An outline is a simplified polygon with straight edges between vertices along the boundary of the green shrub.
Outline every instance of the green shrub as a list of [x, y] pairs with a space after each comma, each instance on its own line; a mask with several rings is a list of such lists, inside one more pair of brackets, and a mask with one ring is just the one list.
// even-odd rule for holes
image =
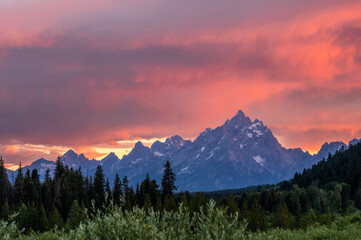
[[239, 221], [239, 217], [237, 212], [230, 217], [227, 213], [227, 209], [217, 208], [215, 202], [211, 200], [197, 212], [192, 213], [181, 204], [176, 211], [156, 211], [152, 208], [147, 209], [135, 207], [130, 211], [124, 211], [121, 207], [115, 206], [111, 203], [105, 210], [105, 213], [98, 211], [92, 215], [85, 212], [86, 218], [78, 227], [67, 232], [57, 227], [50, 231], [41, 234], [33, 232], [26, 235], [18, 228], [14, 221], [8, 223], [0, 220], [0, 239], [22, 239], [26, 240], [57, 239], [141, 239], [245, 239], [249, 240], [258, 239], [297, 239], [360, 239], [361, 233], [361, 223], [360, 214], [356, 214], [345, 216], [337, 216], [333, 222], [326, 225], [315, 224], [310, 226], [305, 229], [294, 230], [277, 228], [271, 229], [266, 232], [246, 232], [247, 223], [243, 221]]

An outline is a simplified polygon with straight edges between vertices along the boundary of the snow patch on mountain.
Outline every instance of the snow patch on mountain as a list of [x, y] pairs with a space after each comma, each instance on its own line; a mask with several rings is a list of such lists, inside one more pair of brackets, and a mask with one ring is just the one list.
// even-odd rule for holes
[[157, 151], [155, 151], [154, 154], [155, 156], [160, 157], [164, 156], [166, 154], [163, 154]]
[[257, 133], [255, 134], [259, 137], [263, 135], [263, 134], [260, 130], [256, 130], [255, 128], [254, 133]]
[[266, 161], [266, 159], [261, 157], [258, 155], [257, 156], [253, 156], [253, 158], [256, 162], [262, 166], [264, 166], [264, 164]]
[[206, 159], [207, 160], [211, 158], [211, 156], [212, 158], [214, 154], [213, 150], [208, 156]]
[[41, 163], [40, 166], [44, 168], [49, 168], [53, 167], [54, 164], [53, 163], [51, 164]]
[[134, 161], [131, 161], [132, 164], [136, 164], [139, 163], [142, 159], [143, 158], [139, 158]]
[[188, 166], [186, 167], [181, 169], [182, 172], [187, 170], [189, 167]]
[[[64, 165], [80, 167], [85, 176], [90, 176], [94, 174], [97, 166], [101, 163], [105, 174], [112, 183], [117, 172], [121, 178], [127, 176], [132, 186], [139, 182], [143, 181], [147, 173], [159, 182], [162, 178], [165, 161], [170, 160], [173, 169], [178, 175], [176, 183], [180, 191], [206, 191], [237, 188], [261, 184], [276, 183], [293, 177], [295, 172], [299, 172], [309, 167], [331, 154], [343, 148], [348, 148], [342, 142], [325, 144], [317, 155], [312, 155], [299, 149], [287, 149], [282, 146], [273, 135], [270, 129], [257, 119], [252, 121], [239, 110], [236, 116], [214, 129], [208, 128], [193, 141], [186, 140], [176, 135], [165, 140], [165, 142], [155, 141], [151, 147], [146, 147], [140, 142], [136, 143], [132, 151], [120, 160], [113, 152], [100, 161], [89, 160], [82, 154], [78, 155], [72, 149], [60, 158]], [[37, 160], [30, 166], [23, 167], [31, 169], [37, 168], [43, 176], [48, 167], [52, 174], [55, 167], [55, 162], [43, 160]], [[350, 144], [355, 144], [360, 140], [354, 139]]]

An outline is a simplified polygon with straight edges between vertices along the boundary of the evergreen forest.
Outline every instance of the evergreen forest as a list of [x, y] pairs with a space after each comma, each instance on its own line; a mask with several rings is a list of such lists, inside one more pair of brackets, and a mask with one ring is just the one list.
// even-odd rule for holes
[[129, 185], [128, 177], [116, 175], [113, 183], [105, 179], [102, 167], [98, 166], [95, 175], [88, 177], [83, 175], [81, 169], [73, 169], [63, 165], [58, 157], [53, 176], [47, 171], [44, 181], [40, 182], [38, 170], [22, 172], [21, 163], [13, 182], [9, 181], [4, 164], [4, 160], [0, 157], [0, 238], [5, 239], [182, 239], [353, 239], [358, 239], [361, 234], [361, 142], [345, 150], [341, 150], [300, 173], [296, 173], [292, 179], [278, 184], [252, 187], [243, 189], [201, 193], [177, 192], [176, 177], [168, 160], [165, 164], [162, 181], [158, 183], [147, 174], [142, 182], [133, 187]]

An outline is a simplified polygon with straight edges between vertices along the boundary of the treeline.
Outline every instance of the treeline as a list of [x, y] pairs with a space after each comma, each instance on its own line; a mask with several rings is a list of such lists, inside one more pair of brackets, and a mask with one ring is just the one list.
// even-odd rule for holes
[[[253, 230], [274, 227], [278, 227], [291, 229], [298, 228], [304, 228], [316, 222], [323, 224], [328, 224], [333, 221], [335, 215], [347, 215], [361, 209], [361, 143], [351, 146], [346, 150], [342, 149], [324, 159], [309, 169], [305, 170], [301, 173], [296, 173], [293, 179], [285, 181], [273, 186], [267, 185], [257, 187], [257, 190], [249, 191], [226, 197], [224, 194], [208, 193], [207, 195], [212, 198], [222, 199], [223, 205], [227, 205], [231, 211], [231, 209], [239, 210], [242, 218], [247, 218], [249, 224], [248, 228]], [[232, 204], [233, 200], [238, 204]]]
[[[338, 192], [344, 197], [343, 204], [343, 211], [349, 203], [348, 201], [352, 201], [357, 208], [361, 209], [361, 142], [355, 145], [351, 145], [347, 150], [339, 150], [334, 156], [329, 155], [327, 159], [323, 159], [311, 168], [306, 170], [301, 174], [296, 173], [293, 179], [288, 184], [296, 184], [301, 187], [304, 187], [314, 185], [327, 191], [336, 187]], [[290, 185], [284, 184], [283, 189], [289, 189]], [[341, 190], [341, 185], [335, 186], [336, 181], [338, 183], [344, 183]]]
[[44, 182], [40, 182], [37, 170], [22, 172], [21, 166], [12, 185], [8, 180], [2, 159], [0, 163], [0, 198], [1, 204], [0, 217], [6, 220], [14, 212], [19, 212], [15, 219], [20, 228], [25, 228], [27, 232], [34, 230], [39, 232], [48, 230], [56, 226], [68, 230], [77, 226], [86, 216], [98, 210], [102, 211], [112, 201], [115, 205], [122, 206], [123, 211], [130, 210], [135, 206], [148, 210], [152, 208], [157, 211], [172, 211], [177, 209], [181, 203], [192, 216], [202, 211], [207, 213], [207, 203], [209, 199], [215, 199], [217, 208], [225, 210], [230, 217], [238, 215], [239, 222], [248, 221], [247, 229], [251, 231], [264, 230], [277, 227], [288, 229], [303, 229], [315, 223], [328, 225], [334, 220], [336, 215], [343, 215], [351, 213], [361, 208], [361, 192], [360, 188], [361, 166], [361, 143], [344, 151], [340, 151], [315, 165], [301, 174], [296, 173], [294, 179], [272, 186], [260, 186], [256, 188], [252, 187], [246, 191], [229, 194], [221, 194], [228, 192], [200, 193], [190, 193], [186, 192], [176, 193], [175, 176], [168, 161], [165, 165], [163, 177], [160, 186], [148, 174], [143, 181], [134, 188], [130, 186], [127, 177], [122, 178], [117, 174], [113, 183], [105, 179], [102, 167], [98, 166], [95, 175], [88, 178], [82, 175], [81, 169], [75, 170], [64, 165], [57, 159], [53, 179], [47, 170]]
[[[15, 184], [11, 184], [6, 173], [3, 160], [0, 156], [0, 219], [7, 220], [15, 220], [21, 229], [25, 228], [26, 232], [32, 231], [41, 232], [49, 230], [56, 226], [60, 228], [70, 229], [76, 227], [82, 220], [86, 218], [86, 208], [89, 213], [99, 210], [104, 211], [104, 207], [112, 201], [115, 205], [125, 204], [124, 210], [130, 210], [136, 205], [144, 208], [169, 209], [176, 208], [176, 202], [172, 193], [177, 189], [174, 184], [175, 180], [175, 176], [168, 161], [165, 163], [164, 175], [160, 186], [152, 179], [147, 175], [144, 180], [134, 188], [130, 186], [127, 177], [121, 178], [117, 173], [113, 183], [110, 183], [105, 177], [102, 167], [98, 165], [94, 176], [86, 177], [83, 176], [80, 168], [76, 170], [63, 165], [59, 158], [57, 159], [53, 178], [50, 174], [50, 170], [46, 171], [44, 182], [40, 181], [39, 174], [36, 168], [30, 172], [29, 168], [24, 174], [20, 164], [14, 183]], [[17, 212], [15, 219], [11, 219], [11, 214]]]

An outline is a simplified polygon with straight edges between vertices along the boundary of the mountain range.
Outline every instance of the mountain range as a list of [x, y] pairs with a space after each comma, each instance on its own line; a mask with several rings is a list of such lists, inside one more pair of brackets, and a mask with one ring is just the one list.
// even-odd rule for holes
[[[112, 152], [100, 161], [87, 159], [83, 154], [78, 154], [71, 150], [67, 151], [60, 159], [63, 164], [76, 169], [81, 167], [84, 176], [93, 175], [98, 165], [102, 165], [105, 174], [112, 182], [117, 172], [122, 177], [127, 176], [132, 186], [144, 179], [147, 173], [159, 183], [163, 174], [163, 167], [166, 161], [170, 161], [177, 178], [176, 183], [178, 190], [199, 191], [208, 191], [246, 187], [251, 185], [270, 184], [275, 183], [292, 178], [296, 172], [301, 172], [329, 155], [345, 149], [361, 141], [357, 139], [350, 141], [348, 145], [342, 142], [325, 143], [317, 154], [312, 155], [299, 149], [285, 149], [274, 136], [269, 128], [257, 119], [253, 121], [242, 112], [238, 112], [231, 120], [227, 119], [224, 124], [213, 129], [209, 128], [205, 129], [194, 141], [186, 140], [177, 135], [167, 138], [164, 142], [156, 141], [149, 147], [143, 145], [140, 141], [136, 143], [131, 152], [120, 159]], [[54, 170], [55, 162], [43, 159], [39, 159], [22, 169], [38, 169], [40, 176], [43, 178], [47, 169]], [[9, 169], [8, 173], [14, 175]]]

